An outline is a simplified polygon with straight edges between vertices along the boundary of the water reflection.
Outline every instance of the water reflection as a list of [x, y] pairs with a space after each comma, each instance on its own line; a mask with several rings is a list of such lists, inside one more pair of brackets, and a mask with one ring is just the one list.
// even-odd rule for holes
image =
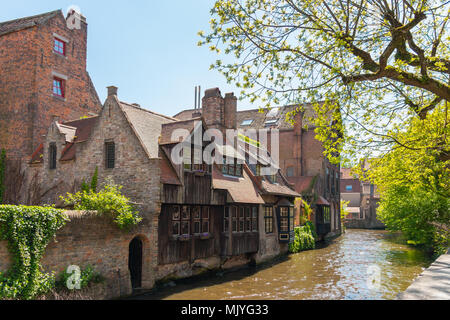
[[[266, 265], [200, 279], [184, 281], [173, 287], [160, 289], [156, 293], [144, 295], [139, 299], [169, 299], [192, 300], [212, 299], [216, 300], [225, 299], [229, 300], [234, 299], [341, 299], [393, 299], [399, 293], [405, 290], [411, 283], [431, 262], [429, 256], [425, 253], [402, 243], [397, 235], [393, 235], [384, 231], [348, 230], [345, 235], [326, 244], [322, 244], [317, 250], [304, 252], [286, 257], [282, 260], [270, 263]], [[380, 271], [379, 287], [370, 289], [367, 282], [369, 276], [367, 272], [369, 266], [375, 266], [376, 270]]]

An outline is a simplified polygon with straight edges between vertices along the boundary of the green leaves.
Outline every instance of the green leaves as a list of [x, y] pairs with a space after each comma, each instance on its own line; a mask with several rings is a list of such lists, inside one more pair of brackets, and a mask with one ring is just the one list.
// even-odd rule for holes
[[138, 224], [142, 219], [134, 208], [130, 203], [130, 200], [126, 197], [120, 191], [122, 187], [109, 182], [98, 193], [91, 189], [87, 190], [83, 190], [75, 194], [67, 194], [66, 198], [62, 198], [66, 205], [73, 205], [75, 210], [85, 210], [96, 211], [101, 215], [108, 215], [112, 217], [117, 225], [122, 229], [128, 229], [133, 226]]
[[5, 149], [1, 149], [0, 158], [0, 204], [4, 203], [3, 202], [4, 193], [5, 189], [5, 178], [6, 158], [6, 151]]
[[[318, 103], [325, 101], [335, 101], [342, 116], [335, 128], [329, 128], [329, 113], [319, 111], [316, 117], [320, 125], [316, 130], [319, 140], [325, 143], [325, 153], [333, 162], [337, 162], [337, 153], [343, 154], [349, 159], [375, 152], [384, 152], [396, 143], [388, 131], [406, 127], [413, 117], [417, 117], [411, 105], [418, 105], [420, 111], [438, 96], [449, 100], [448, 71], [450, 64], [450, 49], [446, 44], [450, 38], [448, 24], [448, 4], [442, 5], [438, 0], [428, 1], [426, 6], [420, 1], [402, 10], [390, 9], [380, 2], [348, 2], [337, 0], [313, 0], [301, 1], [279, 0], [239, 0], [233, 1], [215, 0], [209, 31], [199, 33], [201, 38], [200, 45], [211, 47], [216, 51], [220, 48], [227, 54], [212, 66], [226, 77], [228, 82], [243, 90], [240, 98], [246, 98], [260, 108], [268, 108], [281, 103], [288, 105], [307, 102], [319, 104], [319, 108], [326, 112], [326, 106]], [[394, 1], [386, 6], [402, 7], [401, 1]], [[405, 103], [406, 98], [414, 104]]]
[[315, 239], [317, 236], [314, 229], [314, 225], [308, 221], [304, 226], [295, 228], [295, 238], [294, 242], [289, 244], [289, 252], [293, 253], [297, 253], [302, 251], [315, 249]]
[[5, 274], [0, 274], [0, 298], [17, 299], [31, 299], [36, 296], [47, 292], [54, 286], [54, 278], [52, 274], [46, 274], [41, 272], [40, 261], [44, 252], [46, 247], [53, 237], [58, 229], [65, 225], [68, 220], [67, 216], [60, 210], [48, 207], [5, 206], [1, 204], [0, 209], [0, 240], [7, 240], [9, 249], [13, 258], [13, 264], [11, 269]]
[[449, 135], [450, 131], [446, 124], [448, 120], [448, 110], [443, 106], [439, 106], [425, 119], [414, 118], [408, 127], [399, 132], [392, 132], [393, 137], [398, 141], [400, 145], [376, 159], [369, 161], [370, 169], [360, 167], [358, 173], [378, 186], [381, 197], [380, 205], [377, 212], [379, 216], [389, 229], [401, 231], [414, 243], [426, 245], [438, 250], [449, 245], [450, 209], [450, 160], [448, 156], [450, 149]]

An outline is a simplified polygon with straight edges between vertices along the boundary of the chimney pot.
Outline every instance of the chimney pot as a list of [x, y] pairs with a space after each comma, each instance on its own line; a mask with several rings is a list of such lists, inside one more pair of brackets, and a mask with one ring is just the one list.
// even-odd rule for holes
[[108, 88], [107, 86], [108, 92], [108, 97], [113, 96], [117, 96], [118, 88], [119, 87], [113, 86], [109, 86]]

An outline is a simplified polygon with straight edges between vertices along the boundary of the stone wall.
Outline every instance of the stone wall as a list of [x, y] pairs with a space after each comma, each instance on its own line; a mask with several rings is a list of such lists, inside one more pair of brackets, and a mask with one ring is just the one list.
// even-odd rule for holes
[[[53, 271], [59, 276], [69, 265], [76, 265], [83, 269], [89, 265], [106, 278], [104, 284], [100, 286], [102, 290], [95, 290], [93, 298], [98, 299], [107, 299], [131, 294], [130, 272], [128, 268], [129, 244], [136, 236], [143, 242], [143, 264], [142, 287], [150, 289], [154, 284], [154, 275], [152, 267], [152, 255], [150, 241], [152, 234], [145, 225], [141, 225], [128, 232], [120, 230], [113, 222], [111, 218], [105, 217], [100, 217], [95, 213], [74, 212], [66, 212], [71, 220], [56, 233], [55, 239], [48, 245], [42, 260], [42, 266], [47, 273]], [[3, 241], [0, 245], [0, 271], [4, 272], [10, 267], [11, 258], [7, 249], [7, 243]]]

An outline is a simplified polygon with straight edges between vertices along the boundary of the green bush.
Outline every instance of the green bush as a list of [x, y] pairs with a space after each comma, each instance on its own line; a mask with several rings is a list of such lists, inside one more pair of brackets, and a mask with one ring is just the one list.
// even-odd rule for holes
[[296, 253], [307, 250], [315, 249], [316, 235], [313, 224], [308, 221], [304, 226], [295, 228], [295, 238], [294, 242], [289, 244], [289, 251], [292, 253]]
[[8, 241], [8, 247], [13, 259], [11, 269], [4, 273], [0, 273], [0, 299], [31, 299], [38, 295], [44, 294], [54, 287], [54, 275], [42, 273], [41, 268], [40, 261], [48, 244], [54, 236], [57, 230], [61, 228], [68, 220], [67, 216], [60, 210], [50, 207], [40, 207], [12, 206], [0, 205], [0, 240], [4, 240]]
[[[104, 281], [104, 277], [99, 273], [95, 272], [93, 267], [89, 265], [85, 267], [85, 268], [81, 270], [80, 279], [80, 289], [83, 289], [88, 287], [89, 285], [94, 284], [102, 283]], [[66, 270], [59, 276], [59, 280], [56, 283], [56, 287], [59, 289], [68, 289], [67, 284], [68, 279], [74, 274], [72, 273], [68, 273], [66, 268]]]
[[96, 211], [101, 215], [110, 215], [121, 229], [127, 229], [139, 223], [142, 219], [131, 204], [129, 199], [123, 195], [120, 191], [122, 187], [109, 182], [99, 192], [95, 192], [91, 189], [81, 191], [75, 194], [67, 194], [66, 198], [62, 198], [66, 205], [73, 206], [75, 210], [87, 210]]

